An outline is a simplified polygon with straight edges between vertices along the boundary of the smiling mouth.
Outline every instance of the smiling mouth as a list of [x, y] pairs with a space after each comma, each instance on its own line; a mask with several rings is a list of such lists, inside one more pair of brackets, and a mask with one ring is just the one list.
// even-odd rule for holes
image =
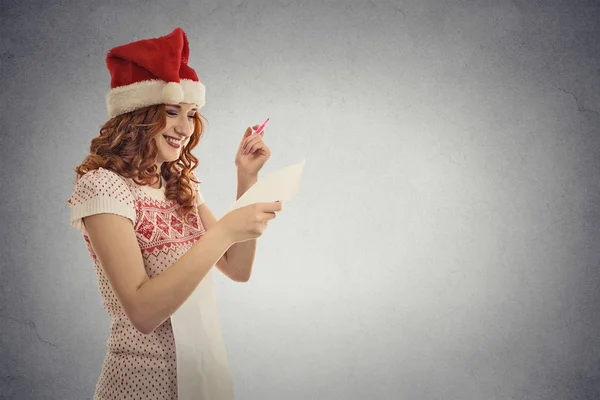
[[169, 136], [165, 135], [163, 135], [167, 142], [169, 144], [173, 147], [178, 148], [181, 146], [182, 142], [182, 140], [178, 140]]
[[178, 142], [180, 142], [184, 140], [182, 139], [177, 139], [177, 138], [166, 135], [163, 135], [163, 137], [172, 139]]

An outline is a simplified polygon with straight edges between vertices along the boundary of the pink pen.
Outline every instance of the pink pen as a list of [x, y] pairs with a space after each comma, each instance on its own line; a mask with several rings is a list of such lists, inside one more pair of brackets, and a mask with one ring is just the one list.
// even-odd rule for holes
[[268, 122], [270, 118], [267, 118], [264, 122], [257, 130], [258, 131], [251, 133], [254, 134], [260, 134], [265, 127]]

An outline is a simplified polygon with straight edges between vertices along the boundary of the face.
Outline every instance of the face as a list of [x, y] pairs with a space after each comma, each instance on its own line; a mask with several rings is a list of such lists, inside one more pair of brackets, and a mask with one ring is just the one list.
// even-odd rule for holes
[[[194, 116], [197, 111], [197, 105], [181, 103], [177, 105], [166, 104], [166, 126], [164, 130], [155, 137], [159, 152], [157, 163], [159, 167], [164, 162], [169, 162], [177, 160], [183, 148], [188, 142], [193, 132], [195, 123]], [[173, 139], [167, 139], [168, 136]]]

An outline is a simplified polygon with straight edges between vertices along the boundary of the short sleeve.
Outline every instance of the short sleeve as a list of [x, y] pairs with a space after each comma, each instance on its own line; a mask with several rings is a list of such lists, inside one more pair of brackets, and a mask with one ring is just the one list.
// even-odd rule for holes
[[131, 220], [135, 225], [136, 217], [135, 199], [129, 187], [123, 178], [115, 172], [100, 167], [100, 168], [88, 172], [81, 177], [76, 183], [72, 194], [67, 201], [67, 203], [71, 209], [70, 224], [80, 232], [87, 236], [87, 232], [82, 218], [92, 215], [106, 213], [120, 215]]
[[[197, 184], [194, 182], [192, 182], [192, 185], [195, 189], [195, 204], [198, 206], [204, 203], [206, 201], [205, 200], [199, 188], [199, 184]], [[192, 171], [190, 175], [194, 177], [197, 180], [199, 180], [196, 175], [194, 171]]]

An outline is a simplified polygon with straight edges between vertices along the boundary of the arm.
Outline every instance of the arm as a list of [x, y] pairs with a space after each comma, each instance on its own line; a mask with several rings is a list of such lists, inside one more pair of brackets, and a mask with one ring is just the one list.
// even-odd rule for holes
[[[253, 239], [242, 242], [238, 242], [229, 247], [226, 253], [226, 258], [230, 268], [236, 271], [241, 278], [241, 282], [247, 282], [250, 278], [256, 250], [257, 239]], [[256, 183], [258, 179], [256, 175], [248, 176], [238, 172], [237, 196], [236, 200], [240, 198], [250, 187]]]
[[174, 313], [189, 297], [207, 273], [223, 255], [232, 244], [227, 234], [218, 226], [208, 231], [176, 262], [159, 275], [150, 279], [146, 273], [132, 222], [122, 216], [106, 213], [85, 217], [84, 221], [92, 247], [105, 271], [111, 286], [129, 319], [138, 330], [145, 334], [151, 333]]
[[[221, 259], [216, 264], [217, 268], [225, 275], [234, 281], [239, 282], [247, 282], [250, 277], [256, 250], [256, 239], [252, 239], [247, 241], [235, 243], [231, 245]], [[217, 221], [214, 215], [204, 202], [198, 208], [198, 213], [207, 232], [210, 231]], [[257, 177], [238, 174], [238, 185], [237, 200], [257, 181]]]

